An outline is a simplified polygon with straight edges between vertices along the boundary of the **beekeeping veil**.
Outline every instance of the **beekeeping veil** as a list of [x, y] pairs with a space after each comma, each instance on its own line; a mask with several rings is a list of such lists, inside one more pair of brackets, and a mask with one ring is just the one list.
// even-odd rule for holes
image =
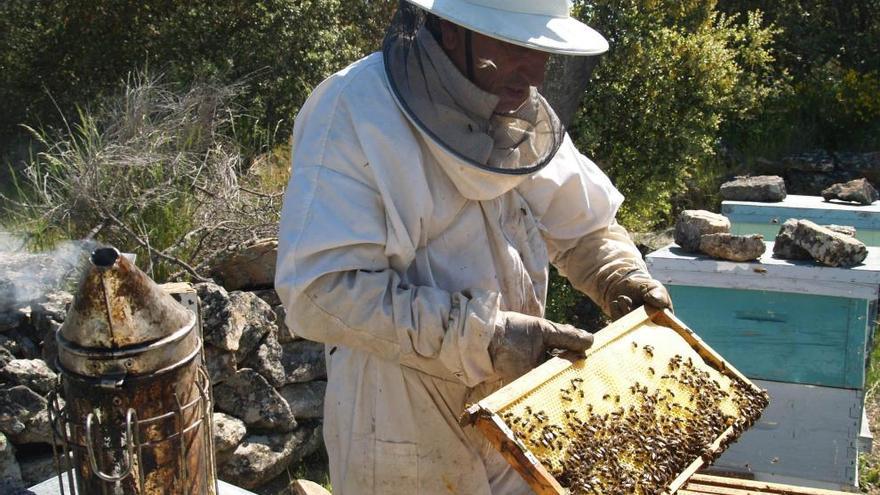
[[[569, 16], [567, 0], [550, 0], [539, 2], [527, 0], [403, 0], [382, 44], [388, 82], [397, 101], [409, 119], [426, 136], [430, 143], [485, 173], [501, 174], [510, 177], [525, 176], [541, 169], [554, 157], [564, 137], [564, 128], [551, 107], [534, 87], [520, 109], [504, 114], [495, 113], [498, 97], [483, 91], [472, 83], [474, 65], [489, 64], [493, 61], [475, 60], [470, 50], [470, 30], [510, 43], [552, 53], [575, 55], [596, 55], [608, 50], [607, 42], [595, 31]], [[426, 23], [431, 14], [466, 28], [467, 78], [448, 58]]]

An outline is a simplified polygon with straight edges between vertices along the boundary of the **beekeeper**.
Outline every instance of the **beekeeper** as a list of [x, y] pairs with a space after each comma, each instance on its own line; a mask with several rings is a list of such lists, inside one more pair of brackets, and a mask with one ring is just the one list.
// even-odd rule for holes
[[531, 494], [526, 484], [473, 428], [459, 426], [458, 418], [465, 408], [541, 362], [550, 347], [582, 351], [593, 342], [589, 333], [544, 320], [549, 262], [614, 318], [646, 303], [660, 308], [671, 305], [665, 289], [648, 275], [639, 253], [614, 218], [623, 198], [596, 165], [577, 151], [551, 108], [536, 90], [542, 83], [548, 54], [599, 55], [609, 47], [601, 35], [569, 16], [567, 0], [412, 0], [402, 4], [380, 53], [372, 54], [327, 79], [316, 88], [296, 118], [293, 139], [293, 169], [282, 212], [276, 288], [287, 310], [287, 324], [299, 336], [326, 344], [328, 379], [323, 430], [335, 495], [376, 494]]

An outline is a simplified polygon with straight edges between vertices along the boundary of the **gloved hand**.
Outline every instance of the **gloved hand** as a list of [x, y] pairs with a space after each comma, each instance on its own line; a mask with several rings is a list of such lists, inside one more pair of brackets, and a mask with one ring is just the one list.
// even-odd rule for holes
[[666, 288], [658, 281], [642, 270], [636, 270], [609, 286], [606, 297], [609, 302], [611, 317], [615, 320], [625, 315], [634, 309], [644, 305], [656, 309], [672, 309], [672, 301]]
[[497, 374], [507, 382], [524, 374], [540, 364], [545, 352], [550, 349], [557, 348], [579, 352], [583, 352], [593, 344], [593, 335], [570, 325], [558, 324], [545, 319], [514, 312], [501, 311], [499, 315], [494, 334], [488, 349]]

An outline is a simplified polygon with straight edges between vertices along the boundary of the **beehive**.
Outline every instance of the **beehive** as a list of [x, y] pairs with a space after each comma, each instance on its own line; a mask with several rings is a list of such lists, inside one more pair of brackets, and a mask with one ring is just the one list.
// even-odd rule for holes
[[734, 370], [670, 313], [658, 312], [649, 315], [641, 308], [597, 333], [593, 347], [583, 357], [563, 356], [554, 358], [468, 409], [468, 417], [539, 494], [630, 493], [648, 495], [675, 491], [699, 468], [716, 457], [727, 445], [756, 420], [767, 403], [767, 395]]

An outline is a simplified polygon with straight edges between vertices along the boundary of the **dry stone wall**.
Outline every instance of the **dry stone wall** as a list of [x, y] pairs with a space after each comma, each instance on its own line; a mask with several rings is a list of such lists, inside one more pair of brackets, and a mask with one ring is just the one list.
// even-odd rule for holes
[[[205, 283], [194, 286], [200, 298], [206, 361], [213, 387], [215, 448], [219, 477], [225, 481], [265, 494], [283, 493], [276, 488], [288, 486], [289, 473], [296, 472], [302, 459], [322, 450], [322, 415], [326, 373], [322, 344], [296, 339], [283, 323], [284, 311], [274, 290], [228, 291], [219, 285]], [[0, 303], [0, 493], [11, 493], [44, 480], [54, 473], [47, 397], [57, 380], [54, 364], [54, 333], [63, 323], [67, 307], [73, 300], [72, 294], [57, 287], [42, 286], [35, 290], [28, 286], [28, 298], [14, 298], [8, 296]], [[26, 273], [35, 266], [31, 255], [0, 253], [0, 285], [9, 291], [20, 282], [11, 274]]]

